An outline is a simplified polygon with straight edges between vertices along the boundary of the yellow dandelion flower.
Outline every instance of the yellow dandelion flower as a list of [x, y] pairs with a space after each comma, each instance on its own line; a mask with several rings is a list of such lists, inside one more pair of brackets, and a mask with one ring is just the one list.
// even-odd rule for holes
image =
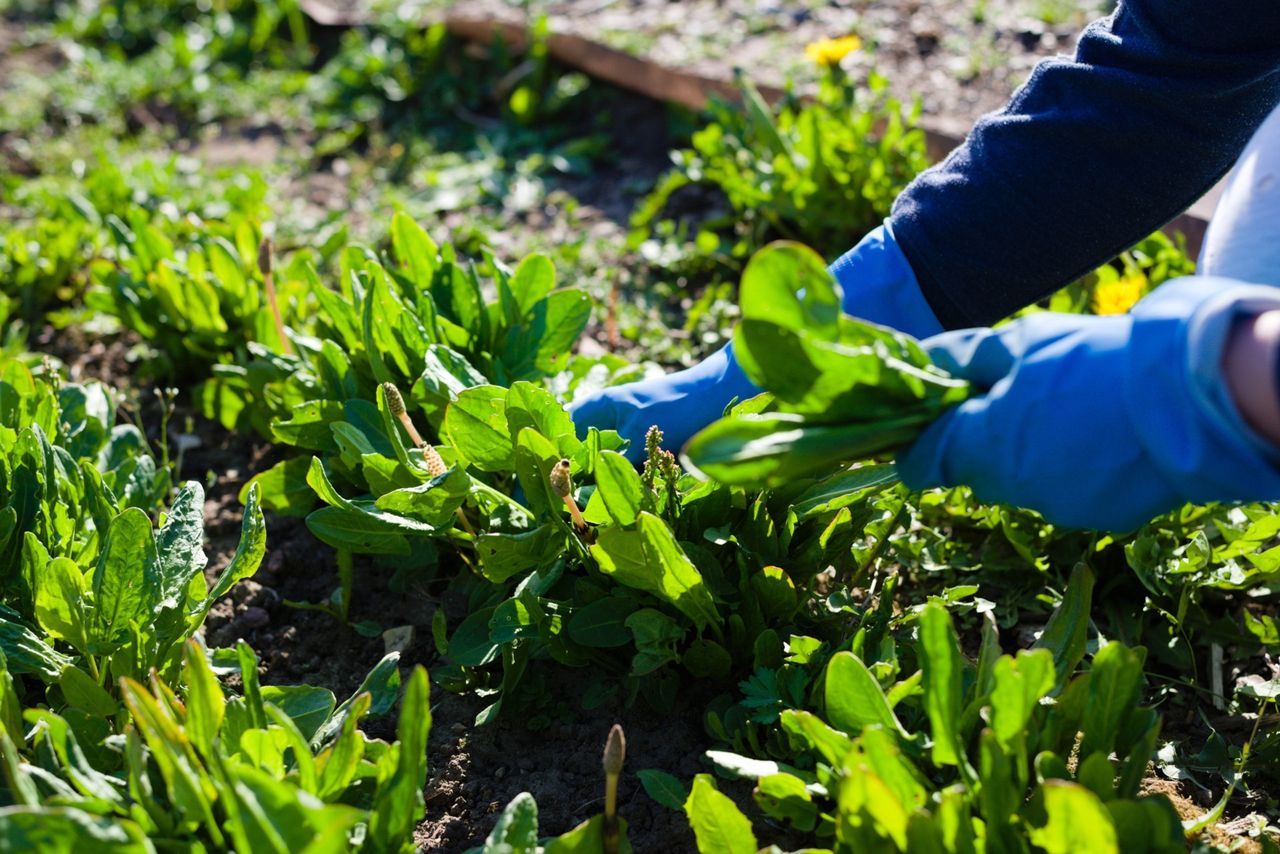
[[1096, 286], [1093, 297], [1093, 312], [1098, 315], [1116, 315], [1126, 313], [1143, 295], [1147, 282], [1145, 276], [1140, 273], [1132, 273], [1114, 281], [1101, 283]]
[[805, 49], [805, 55], [811, 61], [820, 66], [829, 67], [837, 65], [849, 54], [860, 49], [862, 42], [856, 34], [843, 37], [831, 39], [824, 39], [808, 44]]

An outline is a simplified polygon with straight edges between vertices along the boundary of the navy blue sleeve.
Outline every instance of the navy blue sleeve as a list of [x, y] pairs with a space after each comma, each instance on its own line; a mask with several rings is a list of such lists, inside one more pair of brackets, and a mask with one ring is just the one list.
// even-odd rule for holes
[[1074, 59], [1059, 58], [1041, 63], [1003, 111], [981, 118], [964, 144], [940, 164], [922, 174], [897, 198], [889, 222], [932, 308], [947, 329], [989, 325], [1093, 269], [1177, 216], [1225, 174], [1280, 98], [1280, 0], [1122, 0], [1113, 15], [1090, 25], [1081, 37]]

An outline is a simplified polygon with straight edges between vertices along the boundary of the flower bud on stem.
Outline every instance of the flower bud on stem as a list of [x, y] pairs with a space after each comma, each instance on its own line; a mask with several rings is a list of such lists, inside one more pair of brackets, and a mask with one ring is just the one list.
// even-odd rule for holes
[[[416, 447], [423, 453], [425, 466], [432, 479], [446, 474], [448, 469], [438, 451], [424, 440], [409, 417], [403, 398], [394, 383], [386, 382], [382, 386], [388, 409], [393, 416], [397, 418]], [[461, 507], [457, 507], [456, 514], [462, 528], [474, 537], [475, 533]]]
[[625, 735], [620, 725], [615, 724], [609, 732], [603, 754], [603, 767], [606, 778], [606, 790], [603, 823], [603, 849], [606, 854], [617, 854], [619, 845], [620, 828], [617, 812], [617, 792], [618, 782], [625, 759]]
[[549, 482], [552, 489], [564, 502], [569, 510], [575, 526], [582, 533], [588, 532], [588, 526], [579, 509], [572, 495], [573, 489], [569, 459], [561, 459], [553, 468], [549, 475]]
[[273, 279], [273, 251], [270, 239], [264, 237], [259, 246], [258, 261], [258, 266], [263, 278], [265, 292], [267, 301], [273, 316], [274, 323], [283, 353], [287, 355], [293, 355], [292, 345], [286, 333], [278, 301]]

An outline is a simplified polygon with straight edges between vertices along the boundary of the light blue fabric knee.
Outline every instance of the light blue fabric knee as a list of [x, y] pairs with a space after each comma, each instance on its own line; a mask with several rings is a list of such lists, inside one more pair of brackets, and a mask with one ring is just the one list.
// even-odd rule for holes
[[1205, 275], [1226, 277], [1257, 284], [1280, 285], [1280, 107], [1278, 107], [1256, 133], [1230, 175], [1223, 195], [1211, 220], [1200, 255], [1198, 271]]

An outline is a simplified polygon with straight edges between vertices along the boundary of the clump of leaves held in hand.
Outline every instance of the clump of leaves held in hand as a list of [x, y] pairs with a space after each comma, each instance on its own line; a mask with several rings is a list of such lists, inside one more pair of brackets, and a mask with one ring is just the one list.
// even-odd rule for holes
[[731, 414], [695, 435], [683, 451], [688, 464], [722, 483], [778, 487], [796, 478], [828, 472], [839, 464], [862, 460], [906, 445], [947, 408], [967, 398], [969, 385], [937, 368], [915, 340], [904, 334], [853, 319], [841, 312], [841, 290], [816, 252], [796, 243], [776, 243], [759, 252], [748, 265], [741, 284], [742, 320], [734, 335], [735, 353], [747, 376], [768, 393], [741, 404]]

